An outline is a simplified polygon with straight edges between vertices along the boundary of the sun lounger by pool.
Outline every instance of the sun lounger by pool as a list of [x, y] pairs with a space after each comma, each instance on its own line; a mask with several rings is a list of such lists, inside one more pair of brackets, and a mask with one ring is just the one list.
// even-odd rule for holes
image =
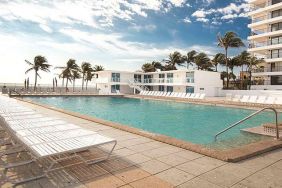
[[256, 96], [250, 96], [249, 100], [247, 101], [250, 103], [256, 103], [258, 97]]
[[207, 94], [204, 93], [200, 94], [199, 100], [200, 99], [204, 99], [206, 95]]
[[166, 92], [168, 93], [164, 96], [169, 97], [171, 94], [171, 92]]
[[[95, 132], [87, 130], [73, 124], [65, 123], [67, 122], [51, 117], [47, 117], [40, 114], [32, 114], [31, 111], [26, 113], [25, 118], [17, 113], [5, 113], [0, 114], [0, 121], [1, 125], [10, 136], [13, 141], [15, 147], [1, 153], [0, 157], [13, 153], [17, 153], [23, 151], [30, 153], [31, 159], [14, 163], [7, 163], [2, 167], [7, 170], [28, 164], [36, 161], [45, 167], [43, 174], [38, 175], [25, 179], [19, 181], [11, 179], [5, 174], [2, 175], [3, 178], [16, 184], [34, 180], [44, 177], [50, 172], [55, 169], [54, 165], [60, 161], [64, 160], [68, 160], [77, 156], [83, 162], [89, 164], [97, 163], [97, 162], [108, 159], [116, 144], [116, 140], [103, 136]], [[82, 157], [79, 152], [87, 150], [92, 148], [103, 147], [110, 144], [112, 145], [107, 152], [103, 149], [106, 155], [100, 158], [93, 160], [89, 160]], [[43, 165], [42, 161], [51, 161], [47, 167]]]
[[282, 97], [277, 97], [275, 103], [275, 104], [282, 105]]
[[256, 102], [257, 103], [261, 104], [265, 103], [266, 99], [266, 96], [259, 96]]
[[233, 99], [232, 97], [232, 101], [235, 102], [239, 102], [241, 98], [241, 95], [235, 95]]
[[185, 97], [185, 98], [189, 98], [191, 95], [191, 93], [187, 93]]
[[275, 102], [275, 97], [269, 96], [264, 103], [267, 104], [274, 104]]
[[246, 103], [247, 101], [248, 103], [249, 97], [248, 95], [244, 95], [242, 98], [241, 100], [240, 98], [240, 102]]
[[190, 99], [194, 99], [196, 95], [195, 93], [192, 93], [189, 98]]

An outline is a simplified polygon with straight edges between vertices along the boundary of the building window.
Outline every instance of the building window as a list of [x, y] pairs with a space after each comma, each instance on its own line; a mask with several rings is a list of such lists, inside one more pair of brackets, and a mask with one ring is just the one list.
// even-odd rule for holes
[[186, 72], [186, 82], [189, 83], [194, 83], [194, 72]]
[[164, 78], [165, 80], [165, 74], [159, 74], [159, 83], [164, 83], [165, 82]]
[[153, 86], [145, 86], [149, 91], [153, 91]]
[[282, 0], [272, 0], [272, 5], [282, 2]]
[[278, 10], [272, 11], [272, 18], [273, 18], [277, 17], [282, 16], [282, 9], [280, 9]]
[[117, 91], [120, 91], [120, 85], [112, 85], [111, 88], [111, 93], [117, 93]]
[[271, 50], [271, 56], [272, 60], [274, 58], [282, 58], [282, 49], [278, 49], [276, 50]]
[[159, 86], [159, 91], [165, 91], [164, 86], [162, 85]]
[[186, 93], [194, 93], [194, 87], [190, 86], [187, 86], [186, 89]]
[[271, 40], [271, 44], [273, 45], [277, 44], [281, 44], [282, 42], [282, 36], [277, 36], [279, 37], [272, 37]]
[[120, 82], [120, 73], [112, 73], [112, 82]]
[[282, 85], [282, 76], [271, 76], [271, 85]]
[[167, 92], [173, 92], [173, 86], [167, 86]]
[[278, 23], [272, 24], [271, 27], [271, 31], [277, 31], [282, 29], [282, 22], [280, 22]]
[[135, 82], [141, 83], [142, 82], [141, 75], [137, 74], [134, 74], [134, 78]]
[[152, 83], [152, 81], [153, 75], [144, 75], [144, 83]]
[[167, 83], [173, 83], [173, 73], [167, 73]]

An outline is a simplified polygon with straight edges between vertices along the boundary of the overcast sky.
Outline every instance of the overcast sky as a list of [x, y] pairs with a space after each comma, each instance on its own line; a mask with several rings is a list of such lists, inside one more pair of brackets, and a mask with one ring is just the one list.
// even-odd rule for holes
[[[84, 61], [102, 65], [107, 69], [128, 70], [140, 70], [142, 63], [165, 59], [172, 52], [176, 50], [184, 54], [193, 49], [200, 52], [204, 52], [211, 56], [223, 50], [217, 47], [216, 37], [217, 33], [224, 33], [231, 30], [237, 32], [245, 42], [249, 32], [247, 25], [249, 21], [245, 13], [249, 10], [246, 0], [118, 0], [70, 0], [66, 1], [62, 0], [47, 1], [43, 0], [18, 1], [10, 0], [0, 0], [0, 61], [1, 65], [0, 72], [0, 82], [21, 82], [28, 77], [33, 81], [34, 73], [24, 75], [25, 71], [28, 67], [24, 61], [26, 59], [32, 61], [35, 55], [44, 55], [52, 66], [63, 66], [69, 58], [74, 58], [79, 65]], [[53, 69], [51, 74], [41, 74], [42, 78], [38, 83], [51, 83], [52, 79], [57, 74]], [[230, 55], [235, 55], [245, 48], [237, 50], [232, 50]]]

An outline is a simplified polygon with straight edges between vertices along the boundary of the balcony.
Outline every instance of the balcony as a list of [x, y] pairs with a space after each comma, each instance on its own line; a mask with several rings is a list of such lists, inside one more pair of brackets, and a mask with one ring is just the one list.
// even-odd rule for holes
[[255, 73], [270, 72], [282, 72], [282, 66], [276, 66], [274, 67], [270, 68], [272, 67], [268, 67], [266, 68], [267, 67], [258, 68], [252, 71]]
[[268, 2], [260, 2], [257, 4], [251, 2], [252, 4], [250, 6], [250, 12], [247, 14], [250, 16], [258, 15], [266, 12], [271, 12], [275, 10], [281, 9], [282, 5], [282, 2], [275, 3], [271, 4], [273, 3], [270, 1], [266, 1]]

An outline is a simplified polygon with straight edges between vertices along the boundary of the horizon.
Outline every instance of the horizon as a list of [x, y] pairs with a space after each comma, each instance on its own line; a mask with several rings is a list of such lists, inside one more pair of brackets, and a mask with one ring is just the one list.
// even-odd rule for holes
[[[107, 70], [136, 71], [141, 69], [142, 64], [154, 61], [161, 61], [174, 51], [178, 51], [184, 54], [191, 50], [195, 50], [199, 52], [204, 52], [211, 56], [219, 52], [223, 52], [223, 49], [217, 47], [216, 35], [219, 33], [223, 34], [227, 31], [234, 31], [246, 42], [249, 31], [247, 27], [249, 20], [245, 14], [249, 9], [246, 0], [231, 0], [222, 2], [218, 0], [178, 0], [124, 1], [66, 1], [54, 2], [34, 1], [28, 2], [8, 1], [0, 2], [0, 35], [2, 56], [0, 60], [4, 66], [0, 72], [0, 83], [22, 83], [28, 76], [33, 83], [34, 72], [24, 75], [28, 65], [24, 62], [26, 58], [31, 62], [36, 55], [44, 55], [52, 66], [51, 74], [39, 72], [43, 79], [39, 79], [39, 84], [50, 84], [58, 71], [52, 69], [57, 66], [64, 66], [70, 58], [75, 59], [79, 65], [84, 61], [89, 62], [93, 65], [102, 65]], [[247, 48], [231, 49], [229, 53], [232, 57]]]

